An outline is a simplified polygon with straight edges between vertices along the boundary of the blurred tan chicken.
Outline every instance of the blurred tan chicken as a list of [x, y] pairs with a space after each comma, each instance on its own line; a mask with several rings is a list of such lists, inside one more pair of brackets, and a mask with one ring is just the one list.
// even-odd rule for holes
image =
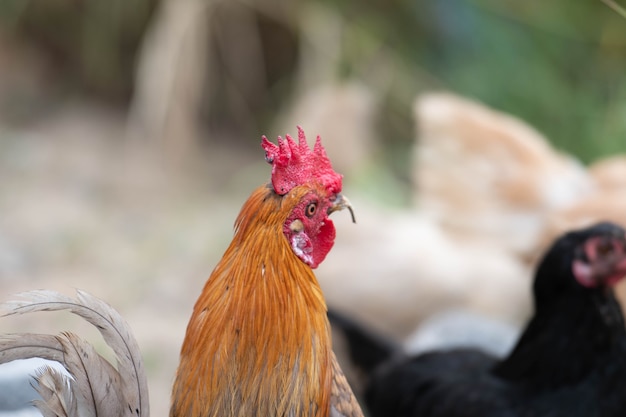
[[566, 229], [584, 226], [605, 218], [623, 224], [626, 219], [626, 194], [617, 190], [624, 190], [626, 164], [621, 157], [596, 164], [588, 170], [575, 158], [555, 150], [541, 134], [520, 120], [470, 100], [447, 93], [434, 93], [419, 96], [414, 107], [417, 126], [417, 139], [413, 154], [414, 208], [405, 210], [380, 208], [353, 197], [354, 204], [359, 207], [359, 227], [351, 229], [335, 247], [336, 257], [320, 269], [319, 278], [330, 306], [349, 314], [390, 335], [403, 339], [425, 319], [450, 309], [459, 309], [518, 324], [528, 315], [530, 304], [530, 267], [546, 245]]
[[419, 208], [433, 214], [446, 229], [473, 239], [487, 239], [522, 255], [534, 250], [551, 213], [569, 206], [592, 193], [594, 184], [582, 165], [572, 157], [555, 151], [541, 134], [520, 120], [466, 99], [449, 94], [430, 94], [419, 97], [415, 104], [415, 113], [418, 126], [418, 143], [414, 150], [413, 179], [417, 187], [416, 200]]
[[622, 225], [626, 224], [626, 156], [619, 155], [600, 160], [590, 165], [588, 171], [594, 186], [592, 193], [584, 198], [579, 199], [569, 206], [551, 213], [548, 226], [544, 231], [541, 242], [536, 249], [540, 252], [546, 245], [546, 241], [568, 228], [583, 227], [602, 219], [610, 220]]

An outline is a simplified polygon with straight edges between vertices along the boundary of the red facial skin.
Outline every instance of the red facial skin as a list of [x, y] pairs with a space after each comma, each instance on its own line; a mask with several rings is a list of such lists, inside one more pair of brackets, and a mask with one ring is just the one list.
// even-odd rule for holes
[[304, 262], [312, 268], [316, 268], [324, 259], [334, 244], [335, 230], [333, 223], [328, 217], [328, 213], [332, 206], [332, 199], [324, 195], [323, 188], [316, 191], [312, 191], [304, 197], [291, 213], [284, 225], [283, 231], [296, 255]]
[[618, 238], [600, 237], [594, 237], [586, 241], [583, 246], [586, 260], [580, 259], [576, 259], [572, 265], [572, 271], [578, 283], [585, 287], [592, 288], [600, 286], [613, 286], [626, 276], [626, 246], [624, 241]]

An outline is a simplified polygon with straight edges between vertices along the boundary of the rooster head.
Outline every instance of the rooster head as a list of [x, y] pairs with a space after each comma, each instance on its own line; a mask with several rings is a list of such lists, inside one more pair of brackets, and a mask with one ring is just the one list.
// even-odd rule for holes
[[342, 175], [334, 171], [322, 145], [319, 135], [312, 150], [307, 143], [303, 129], [298, 126], [298, 144], [287, 134], [284, 140], [279, 136], [277, 145], [271, 142], [263, 135], [262, 146], [266, 153], [266, 161], [272, 165], [271, 183], [274, 193], [280, 196], [289, 208], [289, 214], [283, 225], [283, 232], [296, 256], [312, 268], [316, 268], [324, 259], [334, 244], [335, 228], [328, 216], [335, 211], [346, 209], [350, 211], [354, 223], [354, 214], [348, 199], [341, 194], [342, 186]]

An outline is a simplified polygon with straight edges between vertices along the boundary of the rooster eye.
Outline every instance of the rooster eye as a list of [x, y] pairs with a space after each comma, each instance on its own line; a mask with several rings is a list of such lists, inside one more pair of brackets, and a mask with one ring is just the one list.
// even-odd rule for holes
[[317, 208], [317, 203], [311, 203], [307, 205], [305, 213], [307, 217], [311, 218], [315, 213]]

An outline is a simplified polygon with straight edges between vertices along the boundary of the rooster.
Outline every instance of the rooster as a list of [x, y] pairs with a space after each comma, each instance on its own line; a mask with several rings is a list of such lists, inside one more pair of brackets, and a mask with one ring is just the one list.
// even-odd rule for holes
[[[271, 182], [256, 189], [244, 205], [236, 221], [234, 238], [208, 280], [195, 306], [188, 325], [173, 386], [170, 416], [264, 416], [357, 417], [363, 414], [334, 356], [324, 297], [312, 270], [324, 260], [334, 243], [336, 229], [328, 216], [335, 211], [348, 209], [354, 222], [354, 215], [348, 199], [341, 195], [343, 177], [334, 171], [318, 136], [313, 149], [309, 147], [302, 129], [298, 126], [298, 144], [288, 135], [276, 145], [263, 136], [262, 145], [272, 169]], [[148, 415], [145, 382], [137, 347], [132, 336], [114, 310], [83, 293], [75, 300], [52, 293], [33, 293], [26, 296], [27, 300], [8, 306], [9, 314], [50, 309], [68, 309], [86, 318], [104, 334], [122, 337], [114, 340], [104, 338], [118, 356], [117, 369], [99, 357], [88, 344], [69, 333], [41, 339], [39, 334], [6, 338], [0, 342], [0, 362], [36, 356], [59, 360], [74, 378], [68, 379], [51, 369], [44, 369], [38, 376], [39, 390], [44, 398], [39, 408], [56, 410], [51, 415], [77, 416], [76, 410], [88, 410], [95, 415]], [[84, 349], [92, 360], [93, 370], [80, 361]], [[111, 405], [104, 391], [118, 394]], [[103, 389], [94, 391], [90, 387], [95, 382], [103, 384]], [[103, 404], [107, 413], [95, 409]], [[84, 378], [75, 378], [81, 371]]]
[[234, 238], [207, 282], [193, 310], [181, 351], [181, 357], [174, 384], [170, 416], [299, 416], [362, 415], [333, 354], [324, 298], [313, 271], [324, 259], [334, 244], [335, 230], [328, 214], [346, 208], [352, 211], [347, 199], [341, 195], [342, 179], [332, 168], [318, 136], [312, 152], [308, 146], [303, 131], [299, 128], [299, 141], [297, 145], [288, 135], [276, 145], [263, 138], [266, 160], [272, 164], [272, 183], [257, 188], [244, 205], [236, 221]]
[[372, 416], [468, 417], [472, 416], [549, 417], [579, 416], [614, 417], [623, 416], [626, 405], [626, 330], [622, 313], [613, 292], [614, 285], [626, 276], [626, 241], [623, 228], [610, 223], [601, 223], [591, 227], [567, 233], [559, 238], [548, 251], [537, 269], [534, 285], [535, 313], [510, 354], [502, 360], [477, 349], [462, 348], [424, 353], [414, 357], [406, 357], [393, 343], [370, 334], [357, 324], [342, 316], [333, 316], [332, 323], [344, 329], [350, 345], [352, 359], [371, 376], [364, 396]]

